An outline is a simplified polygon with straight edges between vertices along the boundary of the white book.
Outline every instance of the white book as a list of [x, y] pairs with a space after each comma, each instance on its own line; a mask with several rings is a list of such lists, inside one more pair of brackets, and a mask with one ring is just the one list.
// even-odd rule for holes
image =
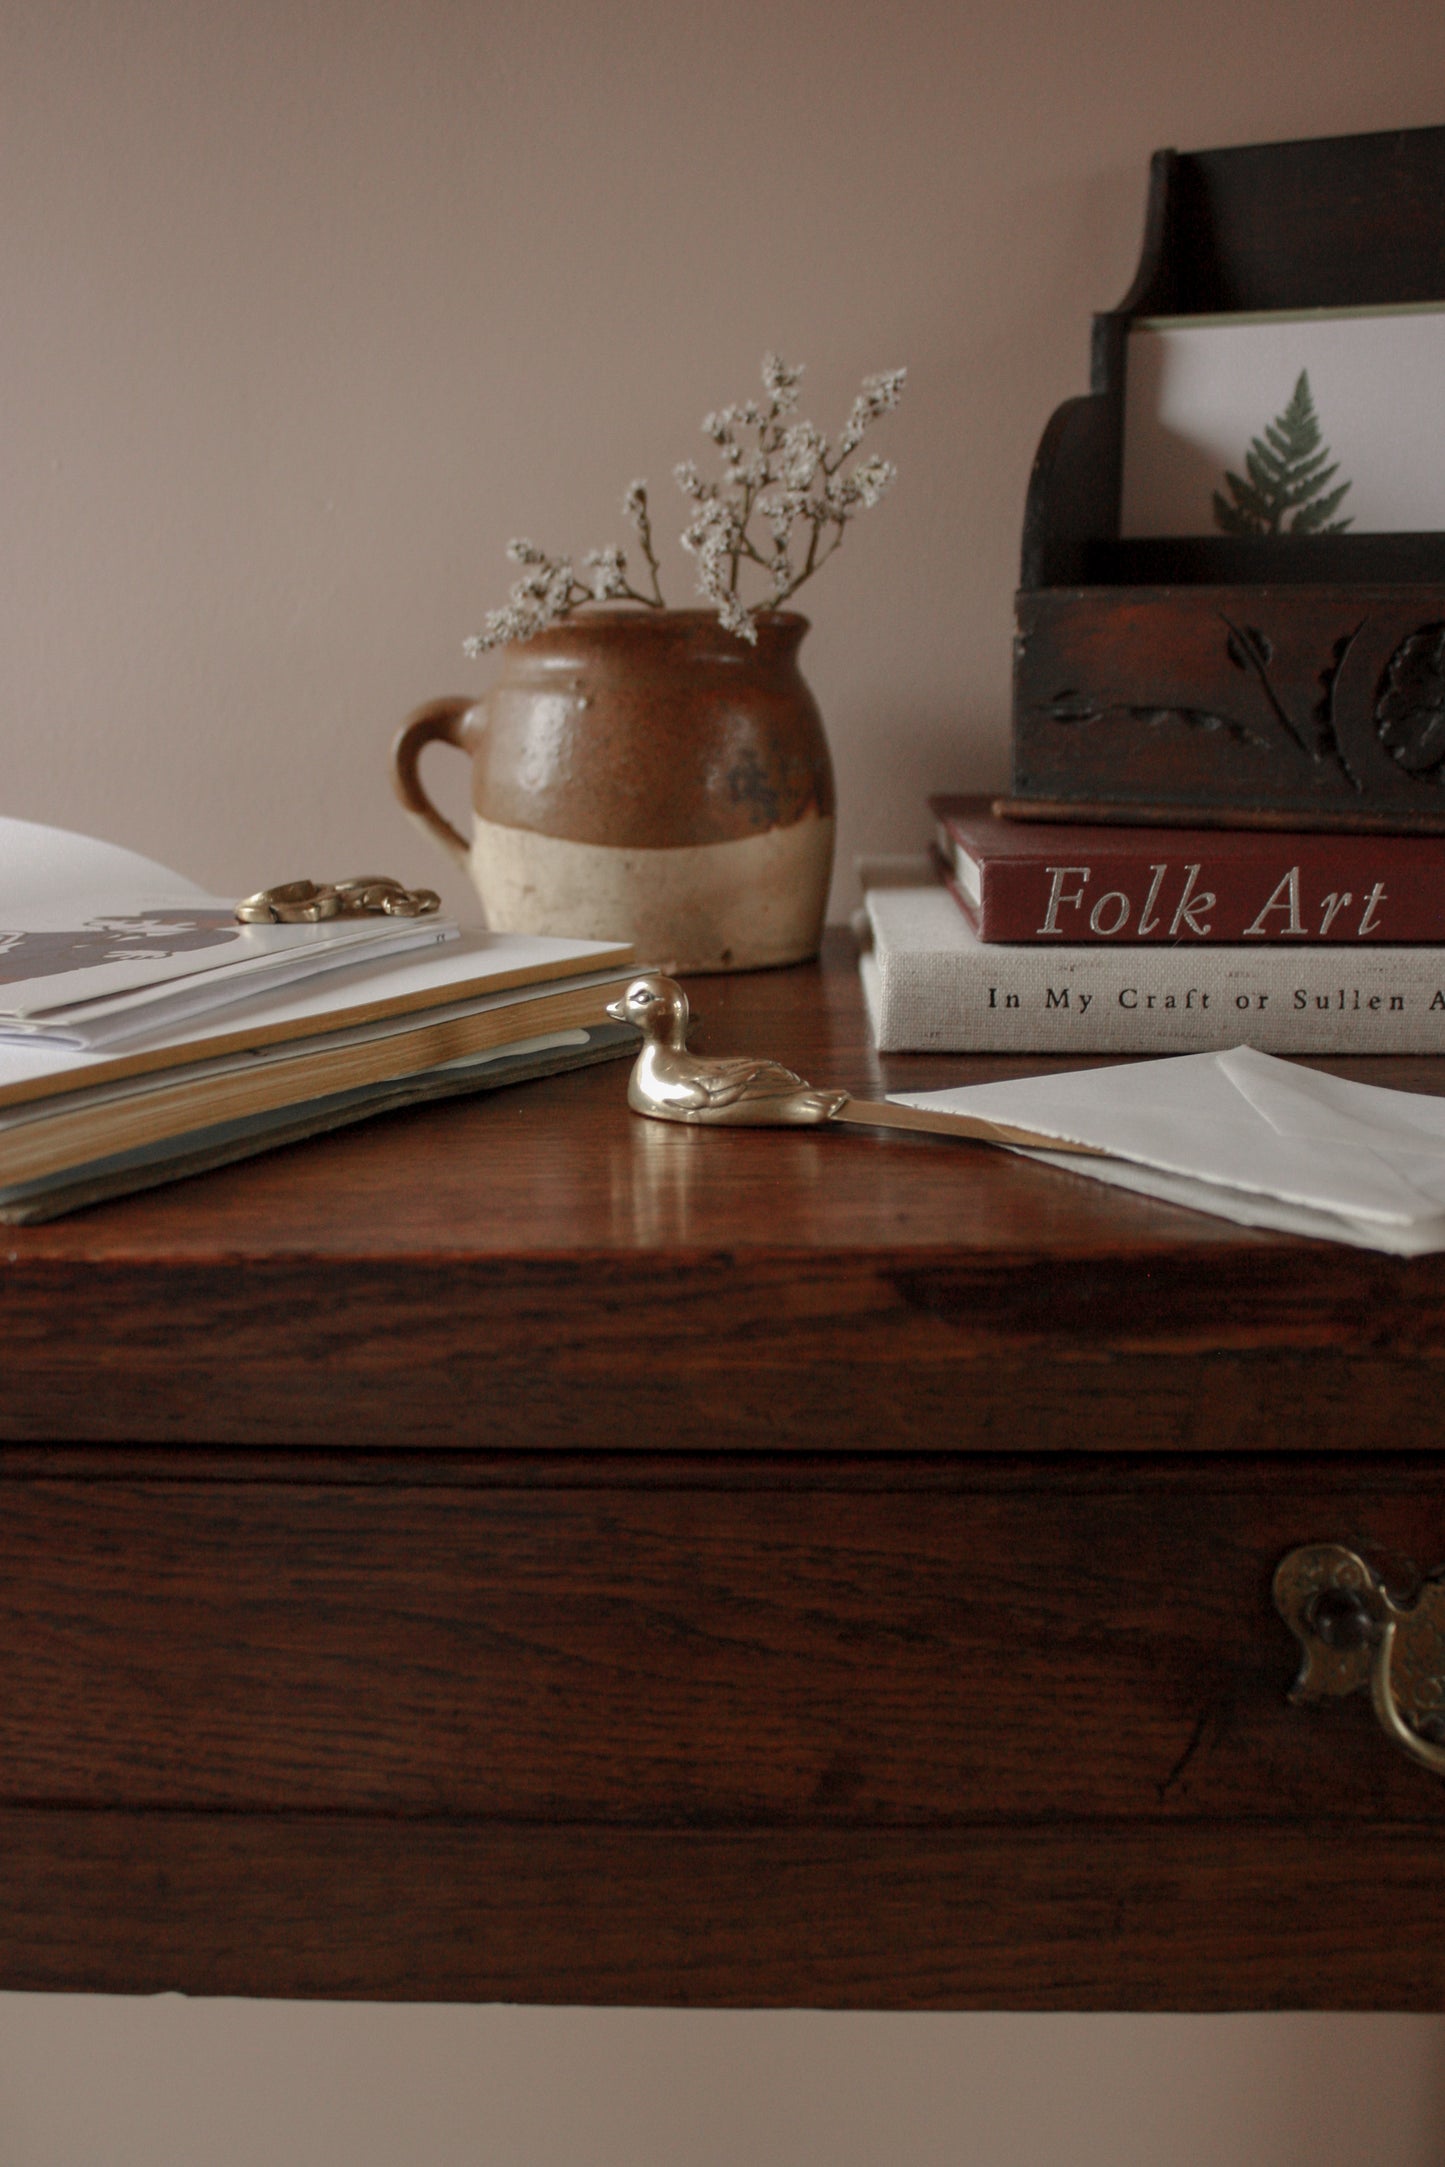
[[1267, 948], [1207, 944], [1049, 947], [981, 942], [944, 886], [927, 881], [918, 885], [866, 885], [860, 968], [874, 1038], [880, 1051], [1081, 1054], [1167, 1054], [1222, 1050], [1244, 1043], [1274, 1054], [1445, 1053], [1445, 949], [1430, 946]]
[[193, 1017], [258, 990], [291, 983], [358, 958], [436, 946], [456, 938], [457, 927], [444, 920], [371, 917], [332, 920], [313, 925], [245, 925], [235, 919], [233, 900], [214, 897], [165, 866], [111, 844], [51, 827], [0, 817], [0, 1038], [39, 1038], [76, 1046], [100, 1046]]

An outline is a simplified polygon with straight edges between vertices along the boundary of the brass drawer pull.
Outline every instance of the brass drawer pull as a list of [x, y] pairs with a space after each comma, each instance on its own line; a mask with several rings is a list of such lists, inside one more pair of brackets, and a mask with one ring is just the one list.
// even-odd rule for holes
[[1296, 1704], [1368, 1689], [1378, 1721], [1387, 1736], [1424, 1766], [1445, 1776], [1445, 1583], [1445, 1579], [1427, 1580], [1411, 1605], [1397, 1606], [1376, 1574], [1354, 1553], [1339, 1544], [1297, 1548], [1282, 1560], [1273, 1579], [1276, 1607], [1300, 1643], [1304, 1660], [1289, 1699]]

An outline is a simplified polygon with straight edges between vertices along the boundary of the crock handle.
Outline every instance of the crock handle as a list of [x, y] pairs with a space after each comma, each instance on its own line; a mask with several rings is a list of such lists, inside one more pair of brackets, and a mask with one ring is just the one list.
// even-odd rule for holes
[[440, 740], [470, 754], [478, 719], [475, 699], [455, 696], [434, 700], [415, 710], [397, 735], [392, 750], [392, 782], [397, 796], [408, 814], [443, 846], [465, 871], [469, 867], [470, 846], [460, 832], [437, 810], [422, 785], [419, 770], [420, 754], [429, 743]]

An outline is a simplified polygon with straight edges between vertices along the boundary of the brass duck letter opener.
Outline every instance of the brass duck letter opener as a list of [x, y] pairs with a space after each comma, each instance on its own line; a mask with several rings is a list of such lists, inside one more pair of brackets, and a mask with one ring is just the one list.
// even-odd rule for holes
[[673, 980], [656, 972], [636, 977], [623, 997], [607, 1006], [608, 1016], [640, 1028], [644, 1043], [629, 1078], [628, 1103], [636, 1113], [652, 1118], [691, 1124], [746, 1126], [803, 1126], [839, 1122], [968, 1137], [990, 1142], [1095, 1155], [1087, 1147], [978, 1116], [932, 1112], [900, 1105], [855, 1099], [844, 1090], [816, 1088], [778, 1062], [746, 1056], [702, 1057], [689, 1051], [686, 1040], [690, 1009], [684, 990]]

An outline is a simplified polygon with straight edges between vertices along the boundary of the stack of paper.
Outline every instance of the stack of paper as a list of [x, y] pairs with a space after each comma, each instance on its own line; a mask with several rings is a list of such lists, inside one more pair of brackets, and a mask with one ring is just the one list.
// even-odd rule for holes
[[181, 876], [137, 854], [62, 830], [0, 817], [0, 1038], [37, 1037], [69, 1045], [94, 1047], [183, 1022], [218, 1006], [355, 961], [454, 940], [456, 925], [433, 918], [367, 917], [297, 925], [243, 925], [236, 920], [233, 902], [210, 896]]
[[[104, 845], [5, 820], [0, 836], [0, 1219], [31, 1220], [213, 1166], [391, 1108], [575, 1066], [631, 1050], [637, 1034], [604, 1013], [632, 962], [626, 945], [458, 932], [433, 920], [362, 920], [301, 927], [235, 927], [231, 905], [204, 897], [164, 869]], [[246, 940], [240, 954], [220, 915]]]

